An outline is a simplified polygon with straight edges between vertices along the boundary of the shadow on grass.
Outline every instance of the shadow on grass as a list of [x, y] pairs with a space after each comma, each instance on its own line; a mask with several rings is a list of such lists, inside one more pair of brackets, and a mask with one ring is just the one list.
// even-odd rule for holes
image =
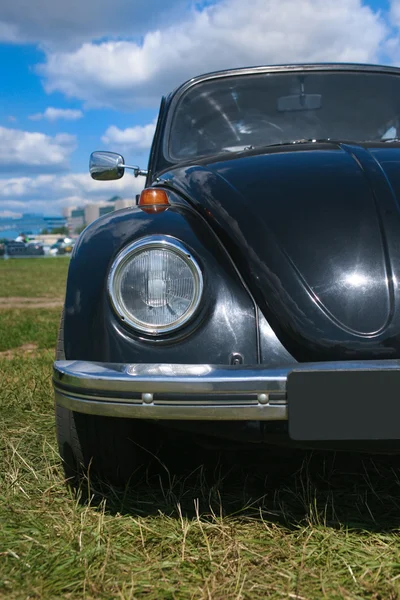
[[378, 532], [389, 531], [400, 527], [400, 456], [375, 456], [355, 453], [291, 450], [274, 447], [258, 449], [237, 448], [218, 452], [189, 446], [181, 448], [158, 462], [158, 474], [150, 469], [134, 484], [121, 488], [99, 481], [87, 480], [80, 490], [82, 502], [90, 499], [91, 505], [106, 501], [106, 511], [110, 514], [125, 514], [144, 517], [162, 513], [173, 518], [214, 518], [225, 517], [262, 519], [270, 523], [277, 523], [291, 529], [309, 524], [338, 528], [345, 527]]

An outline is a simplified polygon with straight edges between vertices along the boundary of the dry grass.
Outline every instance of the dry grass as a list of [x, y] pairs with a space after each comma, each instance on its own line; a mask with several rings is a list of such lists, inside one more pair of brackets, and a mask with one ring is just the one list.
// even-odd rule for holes
[[[40, 344], [31, 355], [16, 349], [11, 356], [0, 358], [0, 597], [11, 600], [68, 598], [103, 599], [210, 599], [214, 600], [265, 599], [355, 599], [394, 600], [400, 597], [400, 471], [398, 458], [321, 453], [232, 450], [200, 450], [193, 447], [189, 439], [182, 441], [181, 461], [170, 462], [165, 456], [161, 476], [148, 475], [136, 488], [121, 489], [90, 481], [90, 473], [77, 498], [65, 485], [56, 448], [51, 383], [52, 347], [57, 330], [56, 315], [48, 317], [52, 334], [41, 339], [39, 322], [31, 309], [24, 316], [38, 324], [25, 328], [24, 344]], [[8, 340], [14, 337], [20, 347], [19, 323], [22, 313], [13, 312], [7, 319]], [[0, 328], [0, 341], [5, 330]]]

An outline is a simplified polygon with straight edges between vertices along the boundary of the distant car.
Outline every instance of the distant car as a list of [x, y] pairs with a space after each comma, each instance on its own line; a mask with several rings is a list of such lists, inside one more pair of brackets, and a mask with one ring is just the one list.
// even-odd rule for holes
[[50, 254], [55, 255], [62, 255], [71, 253], [75, 244], [75, 240], [70, 238], [66, 237], [64, 238], [59, 238], [56, 243], [53, 244], [50, 249]]
[[26, 249], [26, 244], [23, 242], [14, 241], [10, 240], [7, 244], [7, 254], [10, 256], [24, 256], [27, 254]]
[[21, 256], [44, 256], [44, 251], [43, 244], [39, 242], [35, 241], [30, 241], [26, 243], [22, 242], [12, 241], [7, 242], [7, 252], [8, 256], [12, 257]]
[[45, 254], [44, 247], [43, 243], [36, 241], [29, 241], [26, 246], [27, 254], [29, 255], [42, 256]]
[[[400, 451], [400, 68], [334, 64], [261, 67], [214, 73], [192, 79], [162, 101], [147, 172], [127, 165], [121, 155], [95, 151], [89, 164], [92, 177], [99, 180], [119, 179], [129, 167], [147, 180], [136, 207], [108, 214], [93, 222], [80, 236], [70, 265], [54, 375], [58, 442], [67, 477], [88, 469], [112, 481], [126, 482], [179, 430], [200, 443], [244, 442], [260, 446], [274, 442], [298, 446]], [[182, 454], [188, 451], [187, 439], [180, 442]]]

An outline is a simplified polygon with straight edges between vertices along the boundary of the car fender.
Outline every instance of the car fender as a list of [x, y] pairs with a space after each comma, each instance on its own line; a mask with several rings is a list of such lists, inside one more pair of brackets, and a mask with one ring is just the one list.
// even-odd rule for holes
[[[256, 364], [260, 357], [258, 333], [258, 309], [227, 253], [210, 227], [193, 209], [183, 203], [176, 202], [163, 212], [149, 214], [136, 206], [105, 215], [86, 228], [80, 236], [72, 254], [67, 283], [65, 306], [65, 351], [67, 359], [133, 363], [142, 362], [233, 364], [238, 361], [244, 364]], [[190, 323], [175, 333], [156, 337], [147, 337], [137, 333], [122, 322], [112, 309], [107, 290], [107, 281], [110, 268], [118, 253], [131, 242], [153, 235], [163, 235], [176, 238], [188, 248], [198, 262], [203, 273], [204, 285], [201, 307]]]

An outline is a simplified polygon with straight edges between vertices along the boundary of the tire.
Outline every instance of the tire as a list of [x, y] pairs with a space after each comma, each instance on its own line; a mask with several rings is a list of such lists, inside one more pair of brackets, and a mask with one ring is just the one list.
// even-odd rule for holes
[[[140, 420], [98, 416], [75, 412], [57, 404], [55, 408], [56, 416], [56, 429], [59, 453], [63, 463], [65, 475], [70, 485], [76, 487], [84, 478], [99, 479], [115, 485], [125, 485], [142, 477], [149, 465], [155, 458], [155, 453], [158, 449], [155, 441], [160, 439], [150, 423]], [[56, 360], [65, 360], [64, 339], [64, 315], [62, 313], [56, 349]]]

